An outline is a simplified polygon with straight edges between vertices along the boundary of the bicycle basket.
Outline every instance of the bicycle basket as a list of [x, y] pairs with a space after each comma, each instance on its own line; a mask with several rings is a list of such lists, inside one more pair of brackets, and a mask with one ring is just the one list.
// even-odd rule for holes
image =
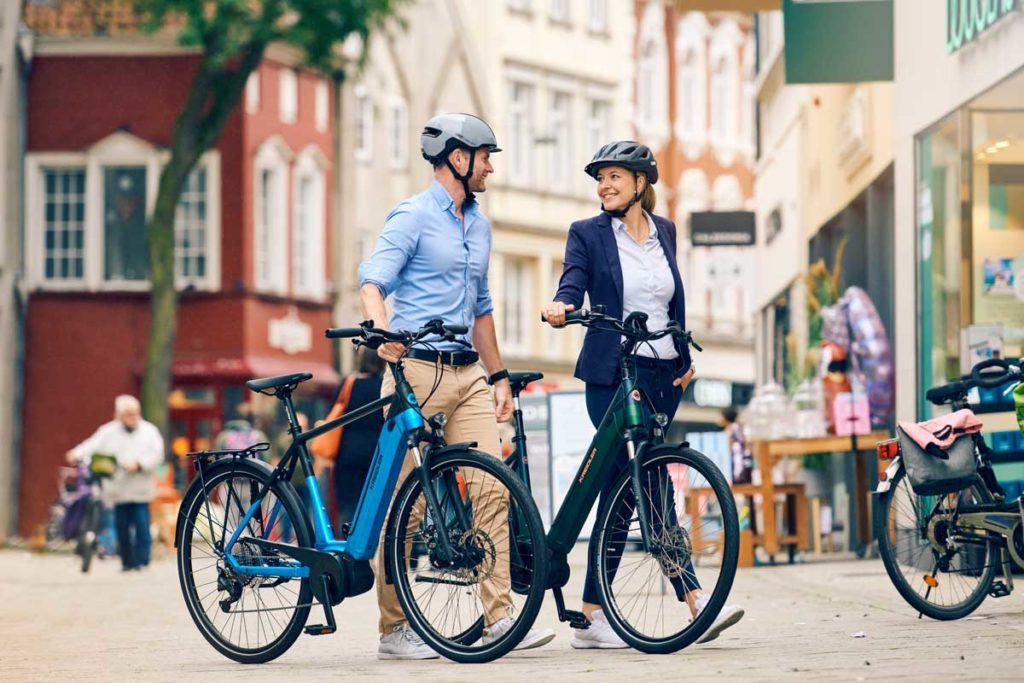
[[91, 458], [89, 465], [89, 471], [94, 477], [101, 478], [109, 477], [113, 475], [117, 468], [117, 460], [115, 456], [107, 454], [94, 454]]
[[914, 493], [918, 495], [938, 495], [956, 492], [968, 486], [974, 482], [977, 470], [973, 437], [969, 435], [960, 436], [947, 450], [938, 449], [924, 450], [900, 428], [897, 428], [904, 465]]

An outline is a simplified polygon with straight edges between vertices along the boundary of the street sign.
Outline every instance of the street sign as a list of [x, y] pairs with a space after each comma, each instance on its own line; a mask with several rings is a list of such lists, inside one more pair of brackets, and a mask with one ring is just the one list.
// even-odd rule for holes
[[690, 216], [690, 223], [691, 241], [694, 246], [751, 246], [755, 244], [755, 213], [746, 211], [707, 211], [703, 212], [693, 212]]

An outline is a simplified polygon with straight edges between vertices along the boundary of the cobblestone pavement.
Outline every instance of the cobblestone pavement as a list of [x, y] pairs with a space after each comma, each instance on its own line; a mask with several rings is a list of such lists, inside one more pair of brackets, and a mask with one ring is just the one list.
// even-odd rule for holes
[[[1024, 605], [1021, 592], [999, 600], [988, 599], [970, 619], [943, 623], [918, 618], [891, 587], [879, 560], [828, 561], [739, 571], [731, 600], [746, 607], [747, 617], [715, 642], [668, 656], [648, 656], [632, 651], [573, 651], [569, 628], [556, 622], [553, 600], [546, 601], [537, 624], [556, 628], [557, 638], [546, 648], [511, 655], [488, 665], [470, 666], [443, 661], [387, 662], [376, 660], [376, 603], [372, 592], [344, 602], [336, 610], [340, 627], [336, 635], [316, 638], [305, 636], [282, 658], [262, 666], [240, 666], [220, 656], [202, 639], [185, 610], [172, 559], [164, 557], [146, 571], [122, 574], [116, 561], [99, 562], [90, 575], [81, 575], [72, 556], [0, 551], [0, 681], [130, 680], [135, 681], [223, 681], [316, 680], [349, 677], [387, 679], [522, 681], [632, 679], [798, 680], [918, 680], [955, 679], [1021, 680], [1024, 663]], [[582, 551], [573, 555], [575, 580], [567, 589], [570, 606], [579, 604]]]

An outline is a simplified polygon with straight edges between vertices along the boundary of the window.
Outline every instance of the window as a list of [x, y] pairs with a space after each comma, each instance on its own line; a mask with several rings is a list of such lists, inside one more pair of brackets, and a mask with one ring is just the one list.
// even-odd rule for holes
[[533, 181], [533, 168], [532, 161], [534, 157], [533, 143], [534, 139], [532, 115], [533, 101], [533, 86], [520, 82], [512, 82], [511, 89], [509, 144], [510, 154], [510, 178], [512, 182], [521, 185], [530, 185]]
[[356, 138], [355, 155], [358, 160], [369, 161], [372, 157], [373, 152], [374, 118], [374, 110], [373, 103], [364, 85], [358, 85], [354, 92], [356, 99]]
[[257, 154], [255, 163], [254, 240], [254, 283], [258, 290], [276, 293], [285, 293], [287, 286], [286, 262], [287, 244], [286, 182], [287, 162], [290, 154], [282, 141], [275, 137], [265, 142]]
[[142, 166], [108, 167], [103, 167], [104, 280], [115, 280], [140, 281], [148, 278], [148, 261], [146, 231], [146, 168]]
[[668, 103], [666, 98], [668, 89], [668, 49], [666, 43], [664, 20], [665, 8], [661, 3], [648, 3], [641, 20], [639, 31], [639, 57], [637, 65], [636, 94], [636, 123], [640, 136], [653, 149], [659, 149], [668, 137]]
[[567, 190], [571, 187], [573, 154], [571, 134], [571, 101], [569, 93], [555, 92], [551, 96], [550, 127], [553, 140], [551, 147], [550, 181], [552, 188], [560, 190]]
[[593, 155], [601, 146], [609, 141], [611, 125], [611, 104], [608, 100], [589, 100], [588, 107], [588, 115], [586, 121], [586, 155]]
[[550, 18], [553, 22], [560, 23], [569, 23], [570, 19], [570, 13], [569, 0], [550, 0]]
[[44, 270], [46, 280], [60, 280], [75, 281], [84, 279], [85, 257], [85, 188], [86, 172], [84, 168], [44, 169], [45, 201], [45, 241]]
[[325, 194], [325, 178], [326, 160], [317, 148], [309, 148], [299, 155], [295, 165], [293, 246], [292, 253], [292, 285], [294, 294], [301, 297], [322, 298], [325, 291]]
[[207, 227], [207, 170], [201, 167], [192, 172], [186, 181], [175, 215], [175, 264], [176, 278], [179, 282], [191, 284], [204, 281], [207, 276], [208, 264], [206, 231]]
[[606, 33], [608, 30], [608, 5], [607, 0], [588, 0], [587, 26], [588, 30], [594, 33]]
[[508, 0], [508, 7], [511, 11], [516, 12], [527, 13], [531, 11], [531, 0]]
[[260, 71], [254, 71], [248, 77], [245, 90], [246, 111], [251, 114], [259, 111], [261, 98], [261, 90]]
[[532, 265], [529, 259], [505, 256], [504, 261], [503, 298], [502, 310], [504, 318], [504, 337], [502, 346], [512, 352], [525, 353], [529, 351], [529, 334], [533, 328], [531, 314], [535, 307], [532, 297]]
[[712, 193], [713, 209], [716, 211], [736, 211], [743, 209], [743, 199], [741, 186], [736, 176], [730, 174], [717, 177], [713, 183]]
[[754, 40], [749, 36], [744, 46], [743, 65], [743, 81], [741, 99], [741, 144], [748, 155], [752, 155], [756, 145], [757, 124], [756, 119], [757, 115], [756, 108], [755, 64], [756, 60]]
[[711, 85], [710, 89], [711, 133], [711, 141], [714, 147], [716, 156], [723, 165], [731, 164], [740, 145], [738, 120], [741, 115], [741, 107], [738, 99], [741, 93], [739, 78], [739, 53], [743, 36], [734, 21], [725, 20], [715, 28], [711, 41]]
[[676, 135], [681, 140], [684, 154], [691, 160], [695, 160], [700, 154], [705, 143], [707, 126], [707, 36], [709, 25], [705, 15], [699, 12], [689, 12], [678, 22], [675, 45], [677, 58], [676, 121]]
[[408, 162], [408, 110], [404, 101], [399, 98], [394, 98], [389, 107], [390, 113], [388, 127], [389, 162], [392, 168], [398, 170], [406, 169]]
[[322, 132], [326, 132], [328, 128], [330, 107], [329, 98], [329, 88], [327, 83], [323, 81], [318, 81], [315, 88], [315, 124], [318, 131]]
[[[146, 142], [126, 132], [117, 132], [103, 139], [84, 152], [51, 152], [26, 154], [25, 162], [26, 278], [30, 286], [53, 289], [118, 290], [143, 290], [148, 287], [149, 267], [146, 225], [156, 194], [163, 154]], [[219, 240], [220, 236], [219, 187], [219, 153], [213, 150], [204, 155], [186, 181], [174, 216], [176, 285], [213, 289], [219, 285]]]
[[295, 72], [290, 69], [282, 69], [279, 74], [279, 116], [281, 121], [285, 123], [295, 123], [298, 115], [298, 93], [297, 78]]

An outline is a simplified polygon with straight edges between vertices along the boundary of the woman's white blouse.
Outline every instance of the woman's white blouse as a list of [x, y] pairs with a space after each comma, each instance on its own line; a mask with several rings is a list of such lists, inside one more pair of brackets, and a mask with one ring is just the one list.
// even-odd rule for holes
[[[623, 304], [624, 318], [634, 311], [641, 311], [648, 314], [648, 327], [652, 330], [663, 329], [670, 320], [669, 307], [674, 294], [674, 284], [667, 258], [659, 240], [656, 225], [648, 213], [644, 212], [649, 228], [647, 239], [641, 244], [635, 241], [629, 234], [624, 222], [617, 218], [612, 218], [612, 225], [618, 249], [623, 279]], [[679, 356], [672, 337], [665, 337], [637, 349], [637, 355], [665, 359], [674, 359]]]

